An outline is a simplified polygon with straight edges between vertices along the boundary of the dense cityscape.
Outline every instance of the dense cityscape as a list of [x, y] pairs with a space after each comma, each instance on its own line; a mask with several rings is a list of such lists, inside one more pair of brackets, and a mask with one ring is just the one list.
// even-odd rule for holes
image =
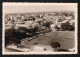
[[[13, 24], [15, 24], [15, 26], [17, 29], [18, 27], [26, 27], [27, 28], [29, 25], [35, 26], [35, 25], [38, 26], [39, 24], [40, 26], [44, 26], [46, 23], [49, 23], [50, 26], [51, 24], [57, 25], [58, 27], [61, 27], [61, 25], [63, 23], [69, 22], [72, 25], [74, 26], [74, 13], [73, 12], [47, 12], [47, 13], [32, 13], [30, 14], [28, 13], [28, 14], [6, 14], [6, 17], [5, 18], [6, 29], [9, 28], [14, 25]], [[33, 23], [36, 23], [33, 25]], [[8, 26], [8, 25], [10, 25]], [[37, 24], [37, 25], [36, 24]], [[9, 27], [10, 26], [10, 27]]]
[[[35, 38], [39, 37], [41, 35], [47, 35], [48, 33], [55, 32], [53, 33], [54, 37], [57, 36], [57, 33], [61, 33], [59, 34], [63, 33], [63, 35], [68, 32], [62, 32], [65, 31], [69, 31], [69, 33], [73, 34], [73, 33], [75, 29], [75, 19], [74, 12], [44, 12], [42, 13], [18, 13], [14, 14], [16, 13], [12, 14], [5, 14], [5, 45], [6, 43], [5, 47], [6, 46], [9, 44], [16, 43], [14, 44], [18, 43], [17, 44], [18, 49], [22, 42], [21, 41], [21, 40], [25, 40], [25, 38], [29, 39], [27, 40], [30, 41]], [[58, 45], [55, 47], [53, 43], [49, 43], [51, 44], [47, 43], [53, 47], [51, 48], [55, 48], [60, 47], [60, 44], [57, 43], [57, 44]], [[31, 44], [27, 44], [29, 45], [25, 44], [26, 45], [22, 44], [26, 47], [33, 45]], [[34, 45], [36, 45], [39, 43], [35, 42]], [[60, 31], [61, 32], [56, 32], [56, 31]], [[33, 41], [30, 43], [33, 43], [34, 39]], [[46, 50], [46, 48], [43, 49]], [[23, 41], [26, 42], [28, 41]], [[70, 47], [73, 48], [75, 47]], [[66, 51], [68, 51], [67, 49]]]

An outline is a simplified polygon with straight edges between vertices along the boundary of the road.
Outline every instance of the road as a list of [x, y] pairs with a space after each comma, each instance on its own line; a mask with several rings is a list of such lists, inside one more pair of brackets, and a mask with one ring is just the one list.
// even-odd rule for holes
[[31, 41], [24, 40], [22, 43], [23, 45], [27, 46], [28, 43], [28, 46], [34, 46], [34, 43], [37, 42], [38, 42], [38, 45], [49, 45], [50, 47], [50, 43], [53, 42], [59, 42], [61, 44], [61, 48], [67, 49], [75, 47], [74, 46], [75, 40], [75, 36], [73, 31], [57, 31], [53, 32], [49, 32], [48, 34], [44, 35], [42, 35], [36, 38], [31, 40]]
[[[47, 50], [50, 50], [51, 48], [48, 48], [50, 45], [51, 42], [59, 42], [61, 44], [61, 49], [71, 49], [71, 48], [74, 48], [74, 43], [75, 43], [75, 35], [74, 35], [74, 31], [54, 31], [54, 32], [50, 32], [45, 35], [42, 35], [38, 37], [31, 40], [31, 41], [28, 41], [26, 39], [25, 40], [21, 42], [21, 44], [27, 47], [28, 46], [28, 47], [31, 47], [34, 48], [36, 46], [33, 44], [36, 43], [36, 42], [39, 43], [37, 45], [43, 47], [43, 46], [48, 49]], [[6, 49], [7, 52], [20, 52], [19, 50], [13, 50], [13, 49]], [[45, 46], [46, 46], [46, 47]]]

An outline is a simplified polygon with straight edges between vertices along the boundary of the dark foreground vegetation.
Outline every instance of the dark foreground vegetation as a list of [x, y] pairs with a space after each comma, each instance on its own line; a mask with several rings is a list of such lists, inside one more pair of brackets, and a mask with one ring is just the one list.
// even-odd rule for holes
[[[7, 44], [12, 44], [13, 43], [17, 45], [21, 43], [21, 39], [27, 38], [31, 37], [36, 36], [41, 33], [44, 33], [50, 31], [50, 30], [43, 31], [45, 30], [45, 29], [40, 28], [40, 29], [37, 27], [31, 29], [23, 28], [25, 27], [21, 27], [17, 29], [12, 29], [14, 28], [10, 29], [6, 29], [5, 32], [5, 45], [6, 43], [5, 47]], [[38, 31], [41, 30], [42, 30], [42, 31]]]

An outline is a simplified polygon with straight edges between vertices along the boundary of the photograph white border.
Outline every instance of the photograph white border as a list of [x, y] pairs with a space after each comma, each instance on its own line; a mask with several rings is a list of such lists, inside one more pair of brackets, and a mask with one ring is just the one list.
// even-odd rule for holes
[[[63, 5], [64, 4], [69, 5], [73, 5], [74, 6], [75, 5], [76, 6], [75, 13], [75, 52], [5, 52], [5, 40], [4, 42], [5, 38], [4, 40], [5, 36], [5, 27], [4, 24], [5, 24], [4, 20], [5, 22], [4, 17], [4, 5], [7, 3], [9, 3], [10, 6], [10, 3], [14, 3], [12, 4], [16, 3], [16, 5], [20, 3], [22, 3], [20, 2], [3, 2], [2, 5], [2, 14], [3, 12], [2, 16], [3, 20], [2, 18], [2, 54], [5, 55], [22, 55], [20, 54], [25, 55], [34, 55], [32, 54], [41, 55], [45, 55], [52, 54], [50, 55], [61, 54], [77, 54], [78, 52], [78, 3], [48, 3], [47, 4], [48, 7], [48, 4], [54, 5], [52, 4], [57, 5], [58, 4], [59, 6], [59, 4]], [[42, 5], [40, 4], [44, 5], [47, 3], [33, 3], [32, 3], [23, 2], [25, 3], [22, 2], [24, 4], [25, 5], [27, 3], [28, 4], [35, 5], [33, 4]]]

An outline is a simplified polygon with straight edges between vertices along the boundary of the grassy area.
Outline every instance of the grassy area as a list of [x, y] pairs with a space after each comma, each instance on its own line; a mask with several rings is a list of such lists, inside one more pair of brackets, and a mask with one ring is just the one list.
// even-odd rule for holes
[[48, 34], [44, 35], [42, 35], [34, 39], [32, 39], [32, 40], [27, 42], [27, 40], [22, 41], [22, 44], [26, 46], [28, 45], [29, 46], [35, 46], [34, 43], [37, 42], [38, 42], [38, 45], [45, 45], [50, 46], [50, 43], [53, 42], [59, 42], [61, 44], [61, 48], [67, 49], [75, 47], [74, 46], [74, 42], [75, 44], [74, 39], [75, 41], [74, 34], [75, 36], [74, 31], [55, 31], [53, 32], [49, 32]]

